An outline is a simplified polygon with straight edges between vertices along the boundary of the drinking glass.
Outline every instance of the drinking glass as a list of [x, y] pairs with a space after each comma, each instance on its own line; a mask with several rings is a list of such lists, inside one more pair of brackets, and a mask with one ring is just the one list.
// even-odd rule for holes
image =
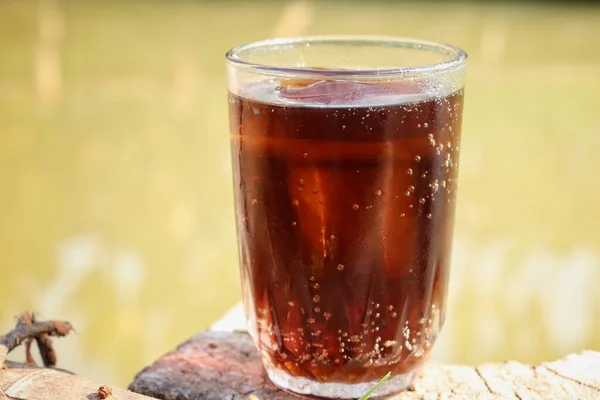
[[432, 347], [444, 321], [452, 242], [459, 155], [466, 53], [456, 46], [415, 39], [367, 36], [321, 36], [270, 40], [238, 46], [226, 54], [229, 101], [230, 135], [242, 290], [249, 331], [258, 348], [269, 379], [281, 388], [295, 393], [325, 398], [358, 398], [390, 371], [391, 377], [375, 392], [375, 396], [389, 396], [409, 386]]

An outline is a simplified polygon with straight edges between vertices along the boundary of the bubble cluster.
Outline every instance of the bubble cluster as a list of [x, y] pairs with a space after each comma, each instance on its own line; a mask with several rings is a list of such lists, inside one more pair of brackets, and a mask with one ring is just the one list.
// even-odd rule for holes
[[[283, 124], [281, 129], [262, 129], [259, 135], [252, 131], [260, 123], [240, 120], [246, 127], [242, 134], [249, 144], [253, 140], [270, 145], [261, 151], [242, 185], [244, 205], [261, 203], [261, 207], [244, 207], [250, 222], [247, 227], [250, 254], [244, 254], [244, 268], [252, 269], [251, 296], [256, 309], [256, 340], [261, 350], [277, 366], [296, 376], [314, 377], [334, 373], [345, 378], [351, 366], [362, 374], [379, 365], [391, 369], [424, 356], [438, 332], [440, 317], [432, 310], [422, 311], [431, 300], [421, 287], [430, 287], [433, 298], [441, 293], [437, 283], [420, 281], [439, 277], [424, 270], [440, 249], [430, 250], [422, 243], [443, 243], [436, 236], [439, 225], [445, 229], [448, 203], [454, 199], [459, 145], [456, 106], [446, 100], [372, 108], [358, 107], [342, 108], [323, 103], [319, 114], [313, 112], [311, 118], [295, 117], [300, 96], [292, 101], [285, 86], [279, 95], [285, 97], [286, 105], [273, 114], [273, 108], [264, 108], [256, 117]], [[266, 293], [258, 288], [277, 285], [277, 290]], [[418, 257], [406, 253], [418, 247]], [[290, 131], [290, 146], [286, 143], [287, 127]], [[262, 242], [252, 240], [262, 234]], [[304, 104], [306, 114], [313, 111]], [[254, 115], [250, 108], [243, 114]], [[239, 151], [249, 151], [249, 145]]]

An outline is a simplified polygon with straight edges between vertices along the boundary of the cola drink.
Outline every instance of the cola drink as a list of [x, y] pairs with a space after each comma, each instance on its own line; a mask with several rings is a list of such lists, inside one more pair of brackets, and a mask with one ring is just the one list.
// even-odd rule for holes
[[243, 292], [250, 332], [257, 343], [271, 377], [278, 374], [319, 382], [360, 383], [371, 382], [391, 371], [393, 376], [407, 376], [427, 357], [443, 322], [450, 260], [458, 166], [463, 90], [441, 95], [429, 95], [425, 81], [380, 82], [268, 80], [249, 84], [229, 96], [232, 159]]

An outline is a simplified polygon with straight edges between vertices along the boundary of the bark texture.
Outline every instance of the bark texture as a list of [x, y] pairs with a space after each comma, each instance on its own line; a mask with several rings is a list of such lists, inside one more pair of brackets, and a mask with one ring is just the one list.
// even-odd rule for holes
[[[195, 336], [139, 373], [130, 386], [130, 390], [164, 400], [237, 400], [248, 399], [253, 400], [298, 399], [293, 395], [280, 391], [269, 382], [264, 372], [257, 352], [248, 334], [244, 332], [209, 331]], [[477, 367], [450, 365], [427, 364], [414, 385], [414, 390], [405, 392], [394, 398], [399, 400], [418, 399], [510, 399], [518, 400], [535, 399], [600, 399], [600, 352], [585, 351], [554, 362], [531, 366], [512, 361], [504, 363], [484, 364]]]

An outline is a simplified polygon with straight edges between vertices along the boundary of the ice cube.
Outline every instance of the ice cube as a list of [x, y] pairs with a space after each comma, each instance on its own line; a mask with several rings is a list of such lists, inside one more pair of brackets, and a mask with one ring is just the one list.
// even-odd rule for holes
[[321, 81], [307, 80], [289, 80], [280, 82], [278, 93], [279, 99], [287, 103], [311, 105], [334, 106], [369, 106], [390, 104], [394, 103], [398, 104], [413, 101], [424, 98], [424, 94], [417, 84], [411, 81], [398, 82], [393, 84], [387, 83], [375, 83], [340, 80]]

